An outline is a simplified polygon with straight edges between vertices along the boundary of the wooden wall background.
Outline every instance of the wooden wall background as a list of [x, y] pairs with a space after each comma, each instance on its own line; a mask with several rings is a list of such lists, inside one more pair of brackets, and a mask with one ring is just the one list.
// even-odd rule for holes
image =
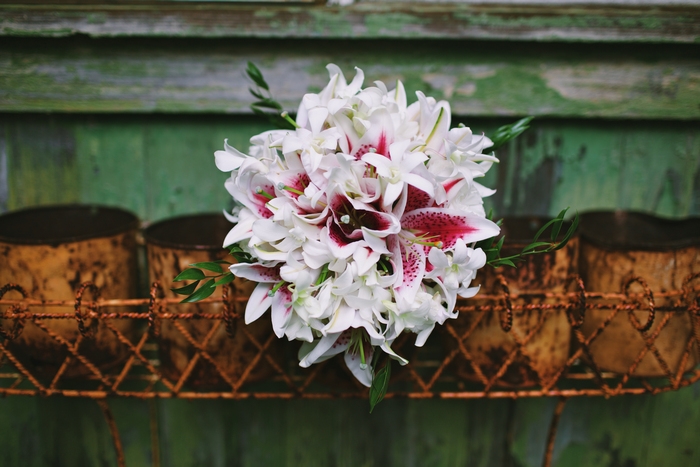
[[[362, 2], [335, 8], [314, 2], [265, 2], [260, 4], [75, 0], [71, 3], [48, 0], [18, 3], [0, 0], [0, 211], [59, 202], [97, 202], [130, 208], [147, 222], [183, 213], [220, 210], [229, 204], [212, 156], [226, 138], [239, 147], [268, 126], [246, 112], [250, 101], [242, 71], [248, 59], [260, 65], [277, 95], [291, 111], [303, 92], [319, 90], [326, 80], [325, 63], [336, 62], [352, 77], [354, 65], [364, 69], [368, 81], [402, 79], [411, 90], [451, 100], [456, 120], [486, 133], [523, 115], [537, 116], [528, 134], [499, 153], [502, 161], [486, 181], [500, 190], [490, 202], [498, 214], [555, 214], [561, 209], [629, 208], [675, 217], [700, 214], [700, 8], [697, 4], [663, 5], [470, 4], [462, 2]], [[110, 399], [130, 466], [540, 466], [555, 400], [384, 401], [371, 416], [364, 401], [147, 401]], [[656, 397], [580, 398], [567, 402], [554, 450], [554, 466], [656, 467], [700, 465], [700, 385]], [[0, 466], [116, 466], [110, 435], [97, 404], [88, 400], [10, 397], [0, 400]]]

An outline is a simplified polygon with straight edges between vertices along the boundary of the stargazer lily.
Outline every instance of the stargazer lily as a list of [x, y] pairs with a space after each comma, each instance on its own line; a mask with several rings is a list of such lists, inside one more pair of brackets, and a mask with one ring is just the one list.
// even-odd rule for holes
[[417, 92], [417, 100], [409, 105], [403, 84], [398, 80], [393, 90], [380, 82], [363, 88], [364, 75], [360, 69], [349, 84], [338, 66], [328, 65], [330, 80], [320, 93], [307, 93], [300, 103], [294, 130], [270, 131], [253, 137], [247, 152], [224, 144], [224, 150], [215, 152], [216, 167], [232, 175], [224, 184], [237, 205], [230, 217], [238, 222], [226, 237], [225, 246], [237, 245], [253, 263], [242, 262], [229, 266], [232, 274], [258, 282], [245, 309], [246, 324], [261, 318], [268, 310], [275, 335], [304, 342], [298, 355], [303, 368], [342, 353], [352, 374], [364, 385], [371, 385], [374, 376], [372, 362], [382, 358], [378, 352], [403, 364], [407, 361], [391, 349], [394, 340], [405, 331], [416, 334], [416, 345], [423, 345], [435, 327], [456, 316], [454, 309], [457, 295], [470, 297], [479, 290], [473, 283], [478, 269], [484, 266], [485, 254], [474, 243], [498, 235], [499, 227], [484, 215], [483, 198], [494, 192], [476, 182], [498, 161], [494, 155], [481, 153], [492, 144], [488, 137], [475, 135], [466, 127], [451, 128], [450, 104]]

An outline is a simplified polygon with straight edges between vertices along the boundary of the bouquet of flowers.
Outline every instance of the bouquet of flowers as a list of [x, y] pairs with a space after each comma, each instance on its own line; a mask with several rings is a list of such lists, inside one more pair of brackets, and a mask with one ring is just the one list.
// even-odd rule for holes
[[[247, 304], [245, 315], [246, 324], [261, 318], [269, 310], [275, 335], [303, 342], [298, 357], [303, 368], [343, 353], [346, 366], [364, 386], [374, 385], [379, 399], [388, 379], [388, 364], [380, 375], [375, 367], [382, 353], [404, 365], [407, 361], [392, 350], [392, 344], [402, 332], [416, 333], [415, 346], [422, 346], [437, 324], [456, 317], [456, 297], [472, 298], [480, 288], [472, 285], [478, 270], [488, 264], [512, 264], [513, 258], [499, 258], [500, 243], [492, 242], [501, 229], [484, 212], [483, 198], [495, 192], [477, 182], [498, 161], [491, 150], [525, 130], [530, 118], [498, 130], [496, 142], [461, 125], [451, 128], [450, 104], [416, 92], [417, 100], [410, 104], [400, 80], [392, 90], [380, 81], [363, 88], [364, 74], [359, 68], [350, 84], [337, 66], [329, 64], [329, 82], [320, 93], [303, 96], [295, 120], [285, 113], [272, 115], [290, 127], [254, 135], [247, 153], [227, 145], [214, 155], [217, 168], [232, 175], [224, 185], [237, 204], [228, 219], [236, 223], [223, 242], [238, 260], [224, 273], [217, 265], [203, 268], [222, 273], [195, 292], [196, 283], [178, 290], [192, 301], [206, 297], [216, 287], [238, 276], [258, 283]], [[247, 72], [259, 88], [251, 92], [259, 99], [254, 110], [263, 108], [280, 109], [258, 69], [250, 64]], [[543, 242], [529, 252], [539, 252], [560, 246]], [[192, 279], [186, 271], [175, 279]]]

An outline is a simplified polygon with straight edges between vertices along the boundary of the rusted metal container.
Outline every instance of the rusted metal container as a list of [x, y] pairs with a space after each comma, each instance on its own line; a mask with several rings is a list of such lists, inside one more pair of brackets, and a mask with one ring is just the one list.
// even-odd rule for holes
[[[186, 386], [201, 388], [226, 387], [237, 383], [251, 365], [251, 369], [245, 380], [254, 381], [270, 373], [272, 369], [264, 359], [253, 366], [253, 361], [258, 353], [258, 348], [246, 334], [246, 330], [262, 345], [273, 332], [268, 320], [261, 319], [246, 326], [239, 320], [233, 330], [233, 336], [228, 336], [223, 320], [180, 320], [176, 321], [163, 319], [158, 342], [162, 375], [174, 382], [178, 382], [186, 371], [192, 371], [186, 377]], [[233, 261], [226, 249], [222, 248], [222, 241], [233, 225], [221, 214], [199, 214], [168, 219], [149, 226], [145, 231], [150, 282], [158, 282], [162, 287], [167, 298], [185, 298], [170, 291], [174, 287], [181, 287], [190, 282], [173, 283], [173, 279], [192, 263], [216, 261], [222, 259]], [[223, 314], [223, 302], [209, 303], [193, 303], [170, 308], [172, 312], [201, 314], [206, 313]], [[235, 295], [248, 297], [257, 284], [237, 277], [232, 283]], [[231, 302], [238, 314], [243, 315], [246, 303], [231, 296]], [[198, 344], [204, 343], [203, 348], [214, 362], [198, 354], [196, 346], [189, 342], [187, 334]], [[212, 298], [221, 298], [223, 287], [218, 287]]]
[[[671, 305], [682, 298], [664, 298], [662, 294], [682, 289], [686, 278], [691, 274], [700, 272], [700, 218], [680, 220], [665, 219], [638, 212], [612, 211], [587, 212], [581, 216], [581, 274], [588, 292], [645, 294], [643, 286], [636, 280], [626, 287], [627, 283], [634, 277], [641, 277], [652, 293], [656, 309]], [[636, 329], [644, 326], [650, 314], [643, 307], [633, 313], [637, 321], [636, 326], [627, 311], [618, 311], [609, 323], [590, 344], [590, 351], [595, 364], [601, 369], [619, 373], [627, 373], [645, 348], [645, 339], [656, 337], [653, 341], [654, 349], [648, 349], [631, 374], [635, 376], [666, 376], [666, 366], [672, 375], [691, 368], [698, 362], [697, 343], [688, 349], [696, 318], [689, 312], [656, 311], [651, 327], [646, 331]], [[587, 338], [599, 328], [614, 311], [606, 310], [588, 310], [581, 330]], [[640, 297], [640, 302], [647, 303], [647, 297]], [[686, 364], [680, 369], [683, 359]]]
[[[501, 372], [494, 385], [507, 387], [545, 385], [561, 373], [566, 364], [570, 350], [570, 327], [565, 309], [515, 309], [512, 316], [512, 328], [506, 333], [501, 324], [501, 315], [496, 312], [464, 312], [452, 323], [460, 337], [475, 325], [474, 330], [463, 342], [472, 359], [488, 381]], [[530, 256], [516, 268], [502, 267], [495, 269], [487, 266], [479, 272], [474, 284], [481, 284], [480, 294], [504, 295], [499, 275], [505, 280], [514, 305], [522, 305], [555, 302], [550, 298], [545, 297], [545, 293], [564, 293], [568, 279], [578, 269], [578, 239], [575, 235], [562, 249], [549, 253]], [[518, 253], [531, 242], [535, 234], [549, 219], [537, 217], [516, 217], [504, 219], [502, 230], [506, 240], [501, 255], [507, 256]], [[458, 356], [458, 376], [470, 380], [481, 380], [475, 369]], [[512, 360], [505, 370], [501, 368], [512, 353]], [[570, 225], [565, 223], [561, 230], [562, 237]], [[528, 297], [515, 297], [527, 293]]]
[[[19, 284], [31, 298], [45, 300], [73, 300], [82, 282], [90, 281], [100, 289], [100, 298], [111, 299], [134, 298], [137, 290], [137, 252], [136, 237], [139, 226], [138, 218], [130, 212], [111, 207], [78, 205], [40, 207], [16, 211], [0, 216], [0, 285], [11, 283]], [[26, 323], [20, 335], [6, 342], [7, 348], [24, 364], [39, 375], [53, 377], [60, 366], [70, 354], [62, 339], [73, 345], [79, 341], [79, 351], [93, 364], [102, 369], [116, 365], [128, 355], [127, 349], [103, 323], [88, 337], [81, 337], [76, 319], [52, 319]], [[65, 377], [82, 376], [92, 373], [84, 363], [73, 357], [62, 373]], [[130, 320], [109, 320], [126, 337], [131, 338], [134, 325]], [[65, 313], [75, 315], [75, 307], [32, 307], [31, 312]], [[21, 298], [17, 292], [9, 292], [5, 298]], [[83, 295], [87, 301], [95, 297], [91, 290]], [[53, 332], [59, 337], [50, 337]]]

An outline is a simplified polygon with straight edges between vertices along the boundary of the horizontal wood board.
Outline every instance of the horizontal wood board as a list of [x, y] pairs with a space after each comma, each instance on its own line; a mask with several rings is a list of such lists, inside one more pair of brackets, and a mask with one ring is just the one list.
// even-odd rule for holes
[[[386, 400], [369, 415], [366, 400], [310, 401], [186, 401], [182, 400], [150, 401], [110, 399], [109, 404], [121, 434], [127, 467], [232, 467], [287, 466], [324, 467], [380, 466], [435, 467], [541, 467], [548, 430], [556, 399], [538, 399], [465, 401], [419, 400]], [[693, 466], [700, 462], [695, 426], [700, 418], [700, 392], [698, 385], [677, 392], [660, 395], [611, 398], [574, 398], [567, 403], [561, 419], [553, 453], [553, 467], [623, 466], [628, 467]], [[102, 414], [94, 400], [9, 397], [0, 401], [0, 465], [89, 467], [117, 465], [110, 435]]]
[[355, 65], [364, 69], [366, 86], [379, 78], [390, 86], [399, 78], [405, 83], [411, 101], [417, 89], [440, 99], [449, 99], [455, 114], [487, 116], [519, 115], [690, 120], [700, 118], [700, 45], [652, 46], [618, 45], [614, 47], [581, 44], [489, 43], [436, 41], [337, 41], [195, 40], [96, 40], [76, 38], [72, 39], [0, 40], [0, 111], [23, 112], [88, 112], [249, 113], [248, 105], [252, 102], [244, 72], [247, 61], [253, 61], [262, 69], [276, 98], [289, 110], [294, 112], [304, 92], [318, 92], [328, 81], [327, 63], [336, 62], [351, 80]]
[[[202, 116], [14, 115], [0, 115], [0, 167], [5, 167], [4, 178], [0, 178], [0, 205], [4, 210], [60, 202], [85, 202], [117, 205], [133, 210], [144, 220], [152, 221], [179, 214], [221, 210], [230, 207], [230, 198], [222, 185], [227, 176], [215, 169], [213, 152], [222, 148], [225, 137], [236, 147], [246, 151], [251, 136], [270, 128], [266, 121], [251, 117], [206, 115]], [[554, 215], [566, 207], [576, 210], [624, 208], [647, 211], [674, 217], [700, 214], [700, 137], [696, 122], [626, 122], [537, 119], [520, 139], [498, 151], [501, 163], [492, 169], [483, 183], [499, 190], [487, 203], [500, 216], [520, 214]], [[453, 125], [462, 122], [477, 132], [491, 133], [495, 128], [513, 120], [454, 117]]]
[[0, 1], [0, 34], [12, 36], [64, 36], [84, 34], [96, 37], [122, 36], [308, 38], [401, 38], [562, 41], [696, 43], [700, 37], [700, 9], [697, 4], [671, 5], [653, 5], [567, 4], [563, 2], [544, 4], [502, 4], [394, 2], [360, 2], [347, 6], [307, 5], [240, 5], [223, 3], [145, 2], [141, 4], [121, 4], [93, 2], [89, 5], [42, 2], [23, 3]]

